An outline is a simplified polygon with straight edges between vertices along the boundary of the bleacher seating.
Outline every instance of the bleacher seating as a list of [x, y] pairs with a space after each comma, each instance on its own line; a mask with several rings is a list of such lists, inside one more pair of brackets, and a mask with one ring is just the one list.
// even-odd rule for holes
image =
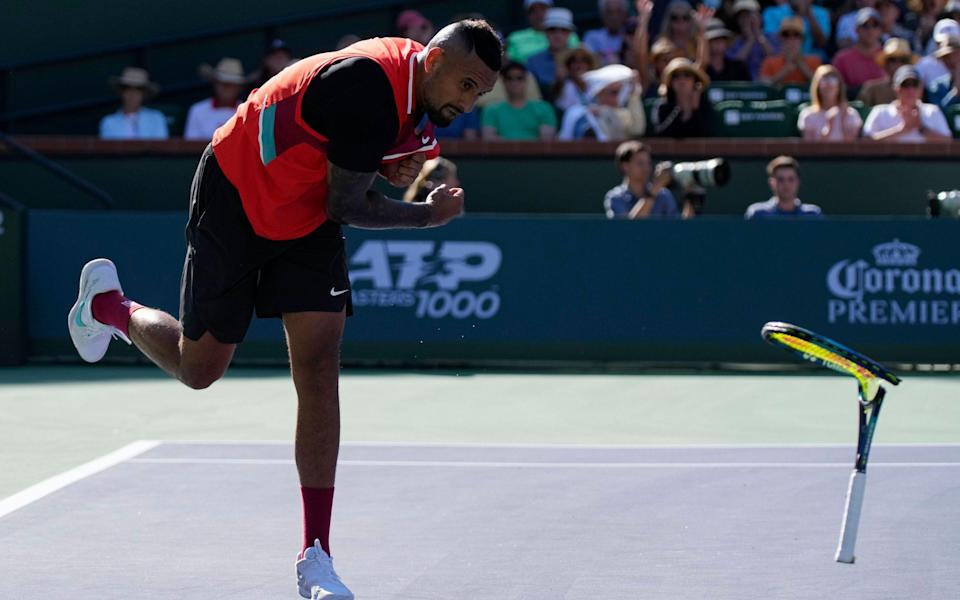
[[799, 105], [810, 101], [810, 96], [809, 85], [802, 84], [783, 85], [779, 90], [779, 95], [778, 97], [794, 105]]
[[797, 107], [783, 100], [755, 101], [727, 100], [714, 105], [714, 135], [720, 137], [758, 138], [781, 137], [792, 137], [797, 135]]
[[757, 82], [713, 82], [707, 91], [707, 98], [714, 104], [730, 100], [749, 101], [766, 101], [776, 99], [780, 97], [777, 90], [769, 85]]

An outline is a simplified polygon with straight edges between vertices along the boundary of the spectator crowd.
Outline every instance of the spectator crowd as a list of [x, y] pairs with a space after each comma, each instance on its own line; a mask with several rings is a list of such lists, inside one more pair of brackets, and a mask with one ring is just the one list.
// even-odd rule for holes
[[[960, 0], [708, 0], [701, 2], [675, 0], [656, 6], [652, 0], [598, 0], [597, 13], [585, 16], [601, 26], [581, 31], [571, 10], [554, 4], [554, 0], [522, 0], [527, 26], [503, 35], [507, 56], [499, 83], [477, 108], [438, 133], [443, 138], [525, 140], [621, 140], [648, 137], [708, 137], [715, 134], [718, 113], [710, 89], [745, 84], [768, 89], [772, 97], [785, 88], [801, 89], [809, 100], [797, 109], [796, 134], [810, 140], [849, 140], [865, 138], [916, 142], [949, 139], [952, 134], [946, 115], [960, 109]], [[215, 129], [228, 120], [247, 93], [296, 59], [286, 43], [276, 39], [266, 50], [258, 70], [248, 74], [239, 60], [225, 56], [214, 66], [203, 64], [197, 72], [211, 84], [211, 96], [189, 107], [183, 134], [186, 139], [209, 140]], [[144, 106], [159, 89], [145, 70], [131, 67], [109, 81], [120, 95], [120, 108], [101, 122], [101, 137], [113, 139], [163, 139], [170, 133], [162, 114]], [[399, 12], [392, 34], [427, 43], [437, 28], [416, 9]], [[343, 48], [360, 38], [345, 34], [336, 47]]]
[[[948, 140], [953, 136], [948, 115], [960, 126], [960, 0], [672, 0], [663, 4], [647, 0], [598, 0], [597, 13], [585, 16], [600, 27], [581, 30], [572, 11], [549, 0], [522, 0], [527, 26], [502, 35], [506, 55], [497, 85], [474, 108], [437, 132], [439, 138], [528, 141], [577, 140], [622, 141], [615, 153], [615, 165], [623, 180], [603, 198], [608, 218], [691, 218], [701, 211], [704, 189], [676, 186], [669, 163], [655, 163], [649, 146], [638, 140], [651, 137], [684, 138], [723, 135], [723, 90], [750, 90], [764, 98], [794, 98], [795, 134], [807, 140], [840, 141], [867, 139], [920, 143]], [[209, 141], [216, 129], [229, 120], [248, 93], [297, 60], [287, 43], [276, 39], [265, 49], [258, 69], [248, 73], [239, 59], [224, 56], [215, 65], [201, 64], [197, 74], [210, 84], [210, 96], [188, 107], [182, 137]], [[145, 106], [161, 89], [145, 69], [130, 66], [108, 81], [119, 96], [119, 110], [102, 118], [99, 135], [105, 139], [164, 139], [171, 135], [167, 114]], [[800, 166], [795, 159], [781, 155], [766, 168], [772, 197], [747, 208], [746, 218], [820, 217], [820, 207], [799, 201]], [[430, 161], [405, 197], [406, 201], [422, 201], [437, 184], [457, 185], [456, 166], [443, 158]], [[416, 9], [399, 12], [392, 34], [427, 44], [438, 28]], [[360, 39], [348, 33], [335, 46], [339, 51]], [[455, 18], [483, 17], [474, 13]]]

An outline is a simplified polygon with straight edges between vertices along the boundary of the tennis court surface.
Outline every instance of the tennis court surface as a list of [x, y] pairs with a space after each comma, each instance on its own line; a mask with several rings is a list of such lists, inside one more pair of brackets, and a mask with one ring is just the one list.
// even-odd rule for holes
[[[755, 599], [960, 599], [960, 410], [957, 377], [909, 377], [888, 396], [871, 459], [855, 565], [833, 562], [856, 440], [855, 400], [851, 381], [835, 376], [688, 374], [617, 375], [347, 372], [341, 382], [344, 437], [333, 518], [332, 547], [338, 571], [360, 600]], [[300, 541], [300, 502], [290, 440], [296, 401], [288, 373], [279, 369], [235, 369], [208, 391], [191, 391], [149, 369], [108, 367], [28, 367], [0, 373], [0, 599], [125, 599], [297, 599], [293, 563]]]
[[[960, 446], [882, 445], [875, 447], [855, 566], [835, 564], [832, 559], [851, 456], [847, 446], [689, 446], [685, 447], [352, 443], [342, 448], [333, 540], [338, 569], [360, 598], [450, 600], [464, 598], [548, 599], [737, 598], [960, 598], [957, 563], [960, 552], [960, 505], [957, 501]], [[294, 598], [291, 549], [296, 544], [299, 510], [291, 445], [284, 443], [174, 443], [140, 442], [106, 459], [96, 472], [7, 514], [0, 523], [0, 598]]]

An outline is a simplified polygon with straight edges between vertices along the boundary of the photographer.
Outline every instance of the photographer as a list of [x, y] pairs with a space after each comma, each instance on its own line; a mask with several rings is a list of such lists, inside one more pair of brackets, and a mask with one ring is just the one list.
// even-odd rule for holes
[[615, 151], [615, 163], [623, 178], [622, 183], [607, 192], [604, 199], [605, 215], [610, 219], [644, 219], [652, 217], [675, 218], [680, 216], [677, 201], [668, 187], [672, 180], [670, 169], [660, 166], [651, 181], [651, 176], [654, 172], [650, 148], [644, 143], [632, 140], [621, 143]]

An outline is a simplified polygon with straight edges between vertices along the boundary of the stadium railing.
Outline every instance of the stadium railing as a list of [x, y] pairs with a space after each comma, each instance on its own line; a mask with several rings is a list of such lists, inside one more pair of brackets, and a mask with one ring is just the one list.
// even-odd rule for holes
[[[644, 139], [652, 147], [655, 160], [695, 160], [714, 157], [727, 158], [733, 170], [729, 185], [707, 191], [706, 215], [741, 217], [747, 205], [770, 197], [765, 168], [770, 159], [783, 153], [800, 159], [802, 170], [801, 198], [822, 205], [828, 215], [924, 215], [926, 190], [956, 188], [956, 161], [960, 156], [960, 143], [904, 144], [865, 141], [827, 143], [806, 141], [796, 138]], [[520, 142], [471, 142], [443, 140], [442, 153], [459, 164], [461, 181], [469, 193], [468, 207], [471, 213], [602, 214], [602, 195], [620, 179], [612, 158], [617, 144], [591, 141], [538, 143]], [[102, 141], [92, 137], [57, 136], [21, 136], [16, 139], [97, 183], [115, 197], [118, 210], [185, 210], [188, 187], [204, 144], [180, 139], [161, 142]], [[5, 191], [35, 208], [92, 209], [96, 206], [65, 184], [0, 146], [0, 177]]]

